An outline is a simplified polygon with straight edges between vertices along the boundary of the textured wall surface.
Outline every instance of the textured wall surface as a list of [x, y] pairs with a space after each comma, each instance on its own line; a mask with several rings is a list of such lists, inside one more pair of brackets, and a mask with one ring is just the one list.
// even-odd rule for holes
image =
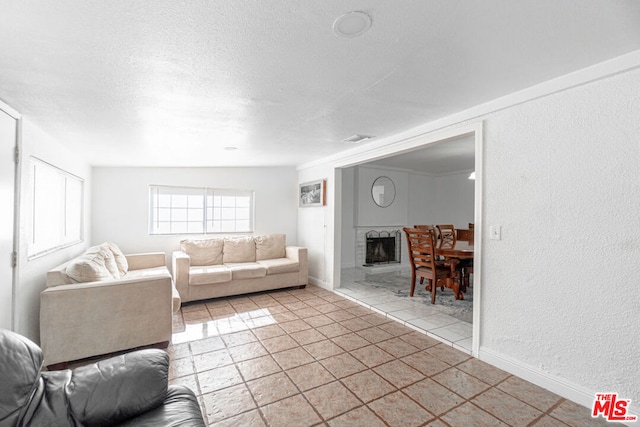
[[[20, 171], [21, 188], [20, 201], [20, 217], [17, 283], [15, 297], [16, 331], [39, 343], [39, 322], [40, 292], [46, 288], [45, 279], [47, 271], [82, 252], [90, 243], [91, 237], [90, 228], [91, 178], [92, 174], [91, 167], [75, 152], [66, 148], [62, 143], [45, 132], [29, 119], [23, 117], [22, 122], [21, 153], [22, 163]], [[32, 178], [28, 160], [31, 155], [84, 179], [84, 205], [83, 242], [50, 253], [28, 261], [28, 246], [31, 223]]]
[[485, 239], [482, 301], [481, 346], [531, 368], [591, 391], [613, 390], [636, 402], [640, 399], [640, 371], [637, 366], [640, 343], [638, 338], [640, 299], [638, 272], [640, 253], [640, 70], [635, 70], [526, 103], [485, 117], [485, 187], [484, 191], [485, 225], [502, 224], [502, 241]]
[[[509, 107], [473, 120], [483, 120], [483, 223], [482, 258], [480, 353], [492, 356], [546, 385], [553, 383], [559, 391], [588, 406], [593, 392], [614, 391], [637, 404], [640, 399], [640, 371], [637, 366], [640, 349], [640, 297], [637, 266], [640, 256], [640, 68], [622, 73]], [[299, 214], [299, 236], [304, 242], [321, 232], [321, 227], [307, 211]], [[300, 171], [299, 181], [332, 175], [330, 164], [323, 168], [318, 166]], [[334, 253], [331, 238], [323, 242], [329, 276]], [[488, 240], [489, 225], [502, 225], [502, 240]], [[331, 229], [333, 216], [321, 226]]]
[[169, 255], [175, 250], [179, 250], [179, 241], [187, 237], [204, 238], [204, 235], [157, 235], [153, 236], [148, 234], [149, 201], [149, 185], [164, 185], [245, 190], [255, 190], [255, 203], [254, 208], [255, 222], [254, 234], [265, 234], [280, 233], [287, 234], [287, 244], [297, 244], [296, 211], [297, 201], [296, 170], [288, 167], [273, 168], [105, 168], [97, 167], [93, 173], [94, 179], [92, 191], [95, 196], [92, 204], [93, 244], [98, 244], [104, 241], [112, 241], [118, 244], [125, 253], [133, 253], [151, 251], [163, 251]]

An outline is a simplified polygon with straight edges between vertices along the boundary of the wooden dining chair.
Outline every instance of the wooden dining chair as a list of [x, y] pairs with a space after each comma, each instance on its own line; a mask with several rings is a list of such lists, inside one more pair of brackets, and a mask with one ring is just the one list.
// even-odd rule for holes
[[412, 278], [410, 292], [410, 297], [414, 294], [416, 278], [420, 277], [422, 282], [425, 277], [427, 281], [426, 290], [431, 292], [431, 303], [434, 304], [436, 296], [436, 289], [439, 285], [443, 288], [444, 286], [453, 287], [456, 296], [458, 293], [459, 283], [450, 277], [450, 269], [441, 262], [435, 259], [435, 246], [434, 229], [422, 228], [402, 228], [406, 235], [409, 257], [412, 273]]
[[423, 229], [434, 229], [434, 225], [430, 224], [423, 224], [419, 225], [414, 225], [413, 229], [414, 228]]
[[455, 231], [457, 240], [472, 242], [474, 239], [474, 229], [456, 229]]
[[438, 231], [438, 239], [439, 237], [438, 246], [440, 248], [454, 248], [457, 238], [456, 231], [454, 225], [450, 224], [443, 225], [441, 224], [435, 226]]

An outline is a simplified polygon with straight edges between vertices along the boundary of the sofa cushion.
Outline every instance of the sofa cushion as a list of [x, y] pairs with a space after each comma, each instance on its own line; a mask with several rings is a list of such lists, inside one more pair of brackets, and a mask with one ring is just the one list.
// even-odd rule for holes
[[223, 265], [213, 265], [209, 266], [200, 266], [190, 267], [189, 272], [189, 285], [203, 285], [207, 284], [228, 282], [232, 280], [232, 274], [230, 269]]
[[109, 242], [105, 244], [113, 254], [120, 276], [124, 276], [128, 271], [128, 264], [127, 260], [125, 256], [118, 246], [115, 243]]
[[273, 234], [269, 235], [257, 236], [254, 238], [256, 247], [256, 261], [268, 259], [285, 258], [286, 234]]
[[292, 260], [288, 258], [279, 258], [275, 259], [271, 259], [256, 261], [261, 265], [265, 266], [267, 270], [267, 275], [272, 274], [277, 274], [295, 272], [299, 272], [299, 262]]
[[258, 278], [266, 276], [267, 271], [266, 267], [260, 264], [252, 262], [245, 263], [229, 263], [225, 264], [229, 269], [231, 271], [233, 280], [240, 279], [249, 279]]
[[187, 239], [180, 242], [182, 250], [190, 256], [190, 265], [195, 266], [201, 266], [220, 265], [223, 261], [223, 239], [213, 239], [191, 240]]
[[253, 237], [236, 237], [232, 238], [224, 238], [223, 259], [223, 264], [234, 263], [256, 262], [256, 247]]
[[112, 263], [111, 268], [117, 270], [116, 264], [112, 254], [109, 250], [103, 247], [98, 246], [90, 248], [84, 253], [68, 263], [66, 269], [66, 274], [71, 278], [77, 282], [90, 282], [115, 278], [107, 267], [107, 262]]

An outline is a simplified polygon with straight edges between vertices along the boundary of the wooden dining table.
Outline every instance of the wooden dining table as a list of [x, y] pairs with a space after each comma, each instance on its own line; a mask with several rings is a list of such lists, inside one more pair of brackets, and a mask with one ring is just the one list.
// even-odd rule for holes
[[[445, 265], [449, 266], [451, 270], [451, 277], [457, 277], [456, 268], [462, 260], [474, 259], [474, 242], [472, 238], [471, 240], [456, 240], [445, 247], [436, 248], [436, 256], [444, 257]], [[464, 293], [466, 289], [461, 279], [447, 279], [450, 280], [460, 280], [460, 286], [455, 287], [459, 289], [455, 299], [464, 299]]]

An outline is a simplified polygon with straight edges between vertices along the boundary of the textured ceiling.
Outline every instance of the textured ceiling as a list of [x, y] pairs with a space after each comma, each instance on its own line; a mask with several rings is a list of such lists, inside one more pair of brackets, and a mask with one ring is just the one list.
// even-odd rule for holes
[[[377, 0], [271, 1], [79, 0], [0, 0], [0, 98], [63, 143], [80, 152], [94, 165], [201, 166], [260, 166], [301, 164], [354, 147], [339, 141], [356, 133], [386, 137], [541, 82], [632, 51], [640, 49], [640, 2], [636, 0], [542, 0], [525, 2], [509, 0], [404, 0], [400, 2]], [[373, 20], [371, 30], [357, 38], [340, 38], [331, 31], [336, 18], [352, 10], [365, 11]]]
[[469, 172], [475, 169], [475, 139], [473, 135], [470, 135], [431, 144], [424, 148], [389, 157], [367, 163], [370, 165], [396, 169], [401, 169], [431, 175], [446, 175], [463, 172]]

